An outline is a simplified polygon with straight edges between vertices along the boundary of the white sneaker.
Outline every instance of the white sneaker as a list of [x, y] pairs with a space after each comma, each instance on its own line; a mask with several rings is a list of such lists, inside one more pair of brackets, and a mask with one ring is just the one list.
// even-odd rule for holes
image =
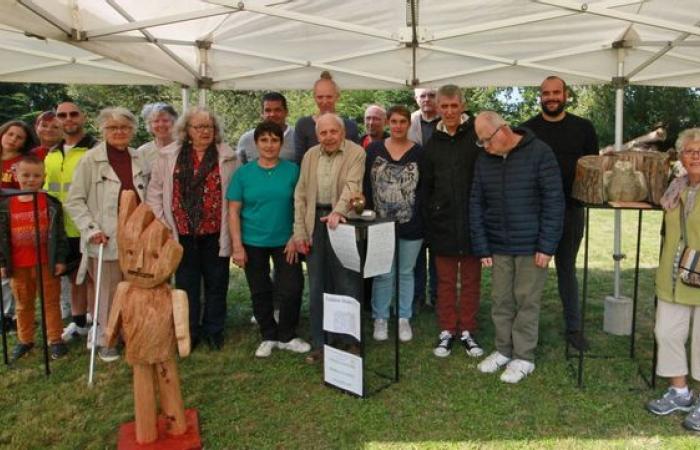
[[250, 319], [250, 323], [253, 324], [257, 324], [257, 321], [254, 315], [252, 315]]
[[294, 338], [287, 342], [278, 342], [277, 345], [278, 349], [288, 350], [295, 353], [305, 353], [309, 352], [311, 348], [309, 344], [300, 338]]
[[374, 329], [373, 336], [374, 340], [380, 341], [384, 341], [388, 339], [388, 325], [387, 320], [381, 319], [374, 319]]
[[519, 359], [514, 359], [507, 365], [505, 370], [501, 376], [500, 379], [505, 382], [514, 384], [519, 382], [525, 378], [528, 375], [533, 372], [535, 368], [535, 364], [531, 362]]
[[255, 352], [255, 356], [262, 358], [269, 357], [271, 354], [273, 349], [278, 345], [278, 341], [265, 340], [261, 342], [261, 343]]
[[75, 324], [75, 322], [71, 322], [68, 326], [64, 328], [63, 332], [61, 337], [64, 342], [69, 342], [77, 337], [83, 336], [87, 336], [89, 329], [88, 327], [80, 327]]
[[273, 313], [273, 314], [275, 321], [275, 322], [279, 323], [280, 311], [279, 309], [275, 309]]
[[508, 364], [511, 360], [497, 351], [494, 351], [481, 362], [477, 366], [478, 370], [483, 373], [494, 373], [502, 367]]
[[409, 320], [405, 318], [399, 318], [399, 337], [400, 341], [405, 342], [412, 340], [413, 336], [412, 329]]

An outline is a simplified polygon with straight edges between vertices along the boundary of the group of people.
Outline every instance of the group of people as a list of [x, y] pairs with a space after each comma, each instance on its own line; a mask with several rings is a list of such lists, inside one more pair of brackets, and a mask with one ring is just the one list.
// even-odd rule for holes
[[[449, 357], [456, 342], [461, 343], [467, 356], [477, 358], [485, 353], [478, 339], [482, 268], [491, 269], [491, 316], [495, 333], [494, 350], [477, 365], [479, 371], [492, 374], [502, 369], [501, 381], [516, 384], [533, 372], [538, 337], [540, 302], [550, 260], [555, 259], [567, 343], [583, 352], [588, 346], [581, 329], [575, 261], [584, 231], [583, 207], [570, 196], [578, 158], [598, 152], [597, 136], [591, 122], [566, 111], [567, 87], [564, 79], [549, 76], [540, 85], [541, 113], [519, 126], [511, 126], [495, 111], [469, 115], [462, 91], [454, 85], [414, 90], [418, 110], [412, 113], [404, 106], [369, 105], [365, 112], [365, 135], [359, 136], [357, 123], [334, 112], [341, 90], [327, 71], [312, 86], [317, 113], [299, 119], [294, 127], [287, 123], [288, 108], [284, 95], [272, 91], [262, 96], [261, 123], [241, 136], [235, 151], [223, 141], [220, 120], [206, 108], [190, 108], [180, 118], [172, 106], [160, 103], [145, 106], [143, 116], [153, 140], [136, 149], [130, 147], [138, 119], [125, 108], [105, 108], [96, 119], [102, 135], [99, 141], [85, 133], [85, 115], [75, 103], [66, 102], [37, 118], [35, 130], [16, 120], [0, 127], [3, 187], [47, 191], [40, 194], [41, 260], [51, 356], [58, 358], [66, 354], [65, 340], [87, 333], [93, 291], [98, 288], [106, 306], [98, 312], [95, 344], [103, 361], [118, 359], [118, 349], [107, 347], [103, 334], [116, 284], [123, 279], [117, 259], [117, 215], [120, 192], [131, 189], [165, 223], [185, 250], [175, 276], [175, 286], [188, 292], [192, 347], [205, 342], [213, 349], [221, 349], [224, 339], [230, 261], [244, 270], [261, 339], [254, 355], [267, 358], [275, 348], [305, 354], [308, 363], [323, 359], [323, 293], [335, 293], [360, 298], [363, 287], [370, 293], [374, 340], [388, 340], [390, 307], [398, 271], [399, 296], [396, 300], [400, 341], [407, 342], [414, 336], [410, 321], [417, 307], [434, 302], [439, 330], [433, 352], [436, 357]], [[677, 146], [688, 176], [672, 184], [666, 197], [666, 238], [656, 285], [661, 299], [656, 330], [660, 354], [659, 374], [673, 378], [668, 394], [648, 406], [657, 415], [691, 407], [694, 398], [686, 386], [683, 345], [698, 296], [691, 288], [679, 287], [675, 274], [678, 242], [698, 248], [695, 199], [700, 173], [700, 131], [693, 129], [682, 133]], [[33, 348], [36, 255], [32, 251], [33, 214], [28, 205], [32, 195], [5, 198], [0, 204], [0, 265], [14, 292], [19, 332], [13, 358], [20, 358]], [[347, 219], [352, 200], [360, 195], [378, 217], [397, 221], [399, 257], [388, 273], [377, 277], [365, 288], [359, 274], [343, 267], [330, 245], [329, 232]], [[309, 283], [310, 343], [297, 334], [304, 283], [302, 261], [306, 263]], [[71, 323], [63, 331], [59, 307], [59, 275], [70, 280]], [[95, 286], [98, 254], [102, 255], [100, 286]], [[686, 219], [688, 231], [680, 235], [680, 215]], [[41, 142], [32, 142], [35, 131]]]

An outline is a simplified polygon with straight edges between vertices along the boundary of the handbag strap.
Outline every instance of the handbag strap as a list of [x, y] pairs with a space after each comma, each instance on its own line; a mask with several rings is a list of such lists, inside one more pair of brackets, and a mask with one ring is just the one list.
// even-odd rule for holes
[[687, 234], [686, 225], [686, 220], [684, 208], [684, 203], [681, 197], [680, 200], [680, 209], [681, 231], [681, 239], [685, 246], [687, 243], [686, 238]]

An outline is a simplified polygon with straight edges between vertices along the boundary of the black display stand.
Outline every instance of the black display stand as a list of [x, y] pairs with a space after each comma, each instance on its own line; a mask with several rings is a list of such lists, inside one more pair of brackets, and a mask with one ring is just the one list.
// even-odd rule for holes
[[[24, 191], [12, 189], [2, 189], [0, 192], [0, 199], [23, 195], [33, 195], [33, 200], [34, 214], [36, 257], [37, 261], [36, 270], [38, 280], [37, 287], [38, 285], [41, 315], [41, 325], [43, 345], [45, 374], [50, 376], [50, 368], [46, 324], [43, 282], [43, 272], [41, 263], [39, 218], [38, 207], [38, 192], [34, 191]], [[2, 330], [2, 347], [4, 362], [7, 366], [9, 364], [7, 340], [7, 331], [5, 326], [4, 303], [2, 286], [0, 283], [0, 319], [3, 323]], [[12, 255], [4, 255], [8, 258]]]
[[[609, 204], [583, 204], [585, 212], [584, 259], [581, 305], [581, 312], [580, 333], [585, 337], [585, 317], [587, 304], [588, 290], [589, 234], [590, 209], [621, 210], [632, 210], [638, 212], [637, 239], [636, 243], [634, 277], [633, 295], [632, 299], [633, 305], [631, 331], [629, 347], [629, 358], [635, 360], [637, 305], [638, 300], [639, 266], [643, 211], [660, 211], [661, 207], [650, 205], [645, 207], [635, 206], [613, 206]], [[568, 341], [566, 341], [565, 359], [578, 358], [578, 367], [576, 372], [578, 388], [583, 387], [583, 376], [585, 352], [581, 350], [571, 353]], [[648, 379], [639, 367], [638, 372], [649, 388], [654, 388], [656, 381], [655, 371], [656, 361], [656, 343], [654, 339], [652, 367], [652, 375]], [[654, 295], [654, 306], [656, 309], [657, 299]]]
[[[396, 222], [388, 219], [376, 219], [372, 221], [356, 220], [348, 220], [346, 224], [354, 227], [360, 260], [360, 285], [358, 289], [359, 295], [358, 301], [360, 306], [360, 325], [359, 356], [362, 361], [362, 395], [357, 394], [325, 381], [323, 383], [330, 387], [360, 398], [366, 398], [377, 393], [399, 381], [399, 348], [398, 321], [399, 277], [398, 272], [400, 257], [398, 242], [398, 233]], [[367, 351], [366, 338], [370, 334], [367, 330], [366, 312], [363, 307], [365, 299], [365, 292], [363, 288], [364, 280], [364, 268], [367, 254], [368, 236], [368, 227], [383, 223], [394, 223], [394, 246], [395, 250], [393, 263], [396, 270], [394, 274], [395, 294], [391, 301], [390, 306], [394, 310], [394, 314], [390, 317], [390, 321], [393, 325], [394, 357], [394, 373], [390, 374], [374, 369], [368, 368], [366, 362]], [[369, 371], [386, 381], [369, 391], [365, 374]], [[324, 330], [324, 344], [329, 346], [329, 333]], [[371, 316], [369, 322], [371, 323]]]

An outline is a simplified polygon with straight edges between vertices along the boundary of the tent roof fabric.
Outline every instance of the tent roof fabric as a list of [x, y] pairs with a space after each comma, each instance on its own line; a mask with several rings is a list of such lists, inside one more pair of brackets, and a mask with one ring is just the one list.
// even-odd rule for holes
[[248, 0], [0, 0], [0, 55], [4, 56], [0, 81], [130, 84], [174, 83], [218, 89], [308, 89], [323, 70], [329, 70], [343, 89], [385, 89], [453, 83], [462, 86], [538, 85], [546, 75], [558, 74], [572, 84], [610, 83], [613, 79], [634, 84], [695, 87], [700, 85], [700, 11], [697, 0], [397, 0]]

